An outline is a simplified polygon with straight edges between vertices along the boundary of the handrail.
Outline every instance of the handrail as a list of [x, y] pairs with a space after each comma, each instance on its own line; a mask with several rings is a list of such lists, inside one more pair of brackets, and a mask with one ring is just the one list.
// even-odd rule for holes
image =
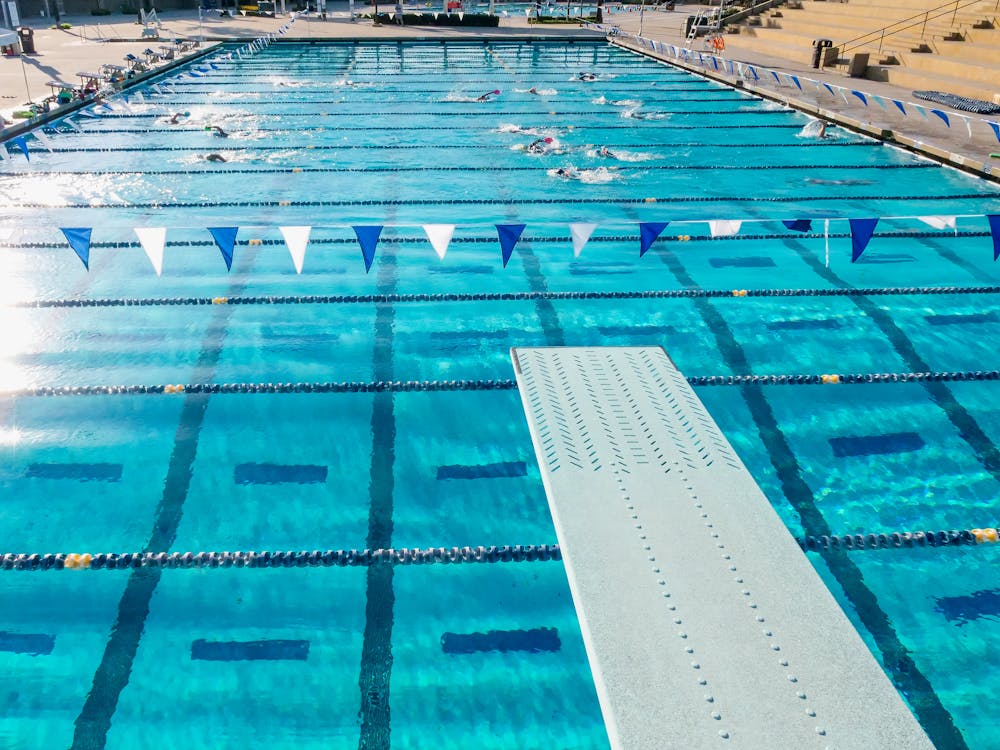
[[[932, 19], [936, 19], [951, 13], [953, 27], [958, 9], [980, 4], [981, 0], [953, 0], [949, 2], [902, 20], [898, 21], [876, 30], [847, 41], [840, 45], [842, 54], [854, 49], [870, 45], [877, 35], [879, 40], [878, 51], [881, 52], [885, 37], [913, 28], [919, 25], [922, 26], [920, 36], [924, 37], [927, 21]], [[909, 25], [889, 31], [900, 24], [909, 24]], [[937, 11], [943, 11], [933, 16], [929, 15]]]

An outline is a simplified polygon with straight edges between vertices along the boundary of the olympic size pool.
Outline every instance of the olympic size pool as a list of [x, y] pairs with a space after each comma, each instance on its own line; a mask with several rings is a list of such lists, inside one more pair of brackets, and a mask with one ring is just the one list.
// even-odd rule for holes
[[[805, 116], [603, 43], [514, 43], [274, 45], [243, 60], [220, 52], [44, 130], [51, 150], [29, 137], [30, 164], [11, 143], [0, 181], [4, 338], [0, 363], [3, 552], [44, 554], [551, 545], [556, 541], [517, 393], [511, 387], [510, 346], [661, 344], [685, 374], [795, 536], [995, 527], [1000, 428], [998, 382], [975, 377], [907, 382], [907, 373], [995, 370], [1000, 282], [985, 214], [1000, 213], [997, 187], [839, 129], [823, 141], [804, 135]], [[272, 568], [3, 571], [0, 611], [0, 746], [12, 748], [254, 748], [606, 748], [607, 742], [562, 564], [547, 553], [518, 562]], [[998, 748], [992, 657], [1000, 643], [996, 545], [807, 553], [939, 748]], [[889, 382], [709, 385], [711, 375], [900, 374]], [[853, 264], [849, 219], [880, 219], [864, 255]], [[280, 227], [312, 228], [298, 275]], [[159, 277], [134, 232], [156, 257], [158, 227], [166, 230]], [[90, 229], [88, 273], [61, 229], [85, 252]], [[589, 241], [574, 255], [570, 225]]]

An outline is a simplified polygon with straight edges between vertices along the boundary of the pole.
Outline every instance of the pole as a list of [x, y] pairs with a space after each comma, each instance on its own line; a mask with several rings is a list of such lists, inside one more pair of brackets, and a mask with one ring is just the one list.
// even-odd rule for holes
[[[28, 104], [32, 104], [32, 99], [30, 93], [26, 71], [24, 63], [24, 56], [23, 47], [21, 47], [19, 56], [20, 60], [26, 89], [26, 94], [28, 98]], [[20, 41], [19, 44], [20, 47]]]
[[643, 27], [644, 14], [644, 10], [645, 0], [642, 0], [640, 7], [640, 16], [638, 36], [642, 37]]

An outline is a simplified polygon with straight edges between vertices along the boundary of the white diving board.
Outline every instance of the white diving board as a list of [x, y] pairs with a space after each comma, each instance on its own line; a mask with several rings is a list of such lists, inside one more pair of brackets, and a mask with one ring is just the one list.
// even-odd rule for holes
[[684, 377], [660, 347], [602, 348], [514, 348], [512, 353], [518, 385], [551, 510], [611, 745], [616, 750], [728, 748], [779, 750], [899, 748], [934, 750], [921, 728]]

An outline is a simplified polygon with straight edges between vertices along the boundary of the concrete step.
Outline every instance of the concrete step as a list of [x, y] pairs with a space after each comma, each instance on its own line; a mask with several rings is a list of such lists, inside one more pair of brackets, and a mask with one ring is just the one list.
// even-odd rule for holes
[[850, 16], [839, 14], [817, 14], [797, 12], [777, 13], [764, 14], [764, 26], [772, 21], [783, 28], [794, 28], [803, 29], [808, 27], [821, 32], [825, 27], [832, 30], [824, 36], [828, 37], [835, 33], [832, 29], [843, 29], [846, 38], [853, 38], [865, 33], [871, 33], [887, 27], [900, 33], [923, 34], [929, 37], [943, 38], [965, 34], [977, 24], [986, 21], [983, 16], [960, 17], [955, 24], [950, 14], [945, 17], [930, 19], [925, 23], [920, 19], [896, 25], [889, 24], [885, 18]]
[[[1000, 88], [995, 77], [993, 86], [947, 75], [895, 66], [881, 67], [872, 65], [869, 69], [869, 77], [875, 80], [884, 80], [891, 84], [911, 90], [935, 90], [992, 102], [994, 95], [1000, 94]], [[936, 106], [929, 103], [928, 106]]]
[[1000, 92], [1000, 59], [995, 59], [991, 62], [961, 60], [940, 54], [933, 55], [903, 54], [901, 58], [902, 67], [915, 72], [921, 72], [947, 76], [971, 82], [978, 82]]

